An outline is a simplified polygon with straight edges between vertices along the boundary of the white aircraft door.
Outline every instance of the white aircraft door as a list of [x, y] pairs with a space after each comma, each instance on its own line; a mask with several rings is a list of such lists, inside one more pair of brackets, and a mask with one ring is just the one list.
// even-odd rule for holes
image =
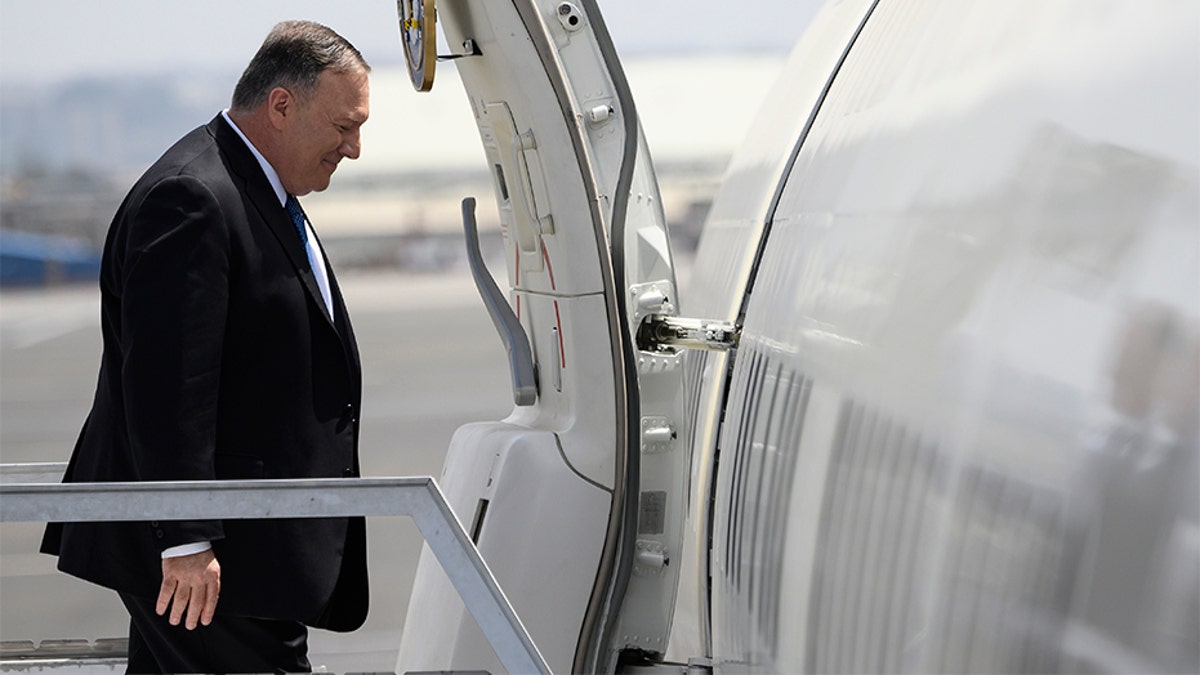
[[[611, 672], [624, 649], [660, 655], [666, 648], [679, 566], [669, 564], [680, 548], [690, 458], [678, 440], [682, 415], [680, 353], [667, 343], [710, 327], [676, 321], [678, 297], [668, 236], [654, 173], [624, 76], [595, 1], [514, 0], [510, 2], [442, 1], [435, 10], [473, 111], [490, 168], [503, 237], [506, 268], [500, 292], [486, 299], [507, 342], [514, 379], [514, 410], [506, 420], [469, 424], [455, 433], [439, 483], [553, 672]], [[422, 552], [396, 671], [482, 669], [500, 672], [502, 668], [428, 551]], [[427, 43], [434, 2], [401, 3], [401, 18], [416, 87], [424, 90], [435, 82]], [[470, 234], [474, 202], [463, 204]], [[492, 284], [486, 270], [476, 274], [482, 288]]]

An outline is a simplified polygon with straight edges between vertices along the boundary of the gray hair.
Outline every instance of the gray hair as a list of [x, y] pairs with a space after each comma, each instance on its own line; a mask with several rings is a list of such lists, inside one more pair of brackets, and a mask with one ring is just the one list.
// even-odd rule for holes
[[283, 21], [272, 29], [238, 81], [233, 93], [231, 109], [235, 111], [249, 111], [263, 104], [271, 90], [277, 87], [288, 89], [302, 102], [315, 92], [320, 74], [327, 69], [338, 73], [355, 72], [370, 72], [370, 67], [361, 54], [352, 44], [328, 27], [311, 21]]

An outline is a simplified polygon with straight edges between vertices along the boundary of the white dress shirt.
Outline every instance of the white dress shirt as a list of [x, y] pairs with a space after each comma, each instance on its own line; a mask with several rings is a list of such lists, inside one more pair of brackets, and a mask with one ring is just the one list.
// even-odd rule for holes
[[[330, 317], [334, 315], [326, 261], [320, 248], [317, 244], [317, 239], [311, 225], [306, 216], [307, 243], [308, 255], [313, 267], [313, 271]], [[227, 114], [228, 111], [223, 111], [222, 115], [250, 150], [258, 162], [275, 192], [281, 207], [285, 205], [287, 197], [287, 193], [276, 171], [243, 133]]]

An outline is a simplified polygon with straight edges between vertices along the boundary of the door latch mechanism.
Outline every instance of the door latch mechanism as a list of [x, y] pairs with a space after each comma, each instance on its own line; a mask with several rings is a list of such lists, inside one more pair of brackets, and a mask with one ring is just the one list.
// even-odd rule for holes
[[651, 314], [646, 316], [642, 321], [637, 332], [637, 342], [639, 350], [655, 352], [671, 351], [678, 347], [690, 349], [713, 351], [726, 351], [737, 347], [741, 334], [741, 328], [730, 322]]

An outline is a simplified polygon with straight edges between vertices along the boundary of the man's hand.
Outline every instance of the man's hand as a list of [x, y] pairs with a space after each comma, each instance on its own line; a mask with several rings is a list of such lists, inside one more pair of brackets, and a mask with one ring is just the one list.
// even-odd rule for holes
[[171, 625], [179, 625], [186, 608], [187, 612], [186, 625], [187, 630], [195, 629], [198, 624], [209, 625], [214, 615], [220, 590], [220, 566], [211, 549], [199, 553], [163, 559], [162, 564], [163, 579], [155, 610], [161, 617], [171, 607], [169, 621]]

